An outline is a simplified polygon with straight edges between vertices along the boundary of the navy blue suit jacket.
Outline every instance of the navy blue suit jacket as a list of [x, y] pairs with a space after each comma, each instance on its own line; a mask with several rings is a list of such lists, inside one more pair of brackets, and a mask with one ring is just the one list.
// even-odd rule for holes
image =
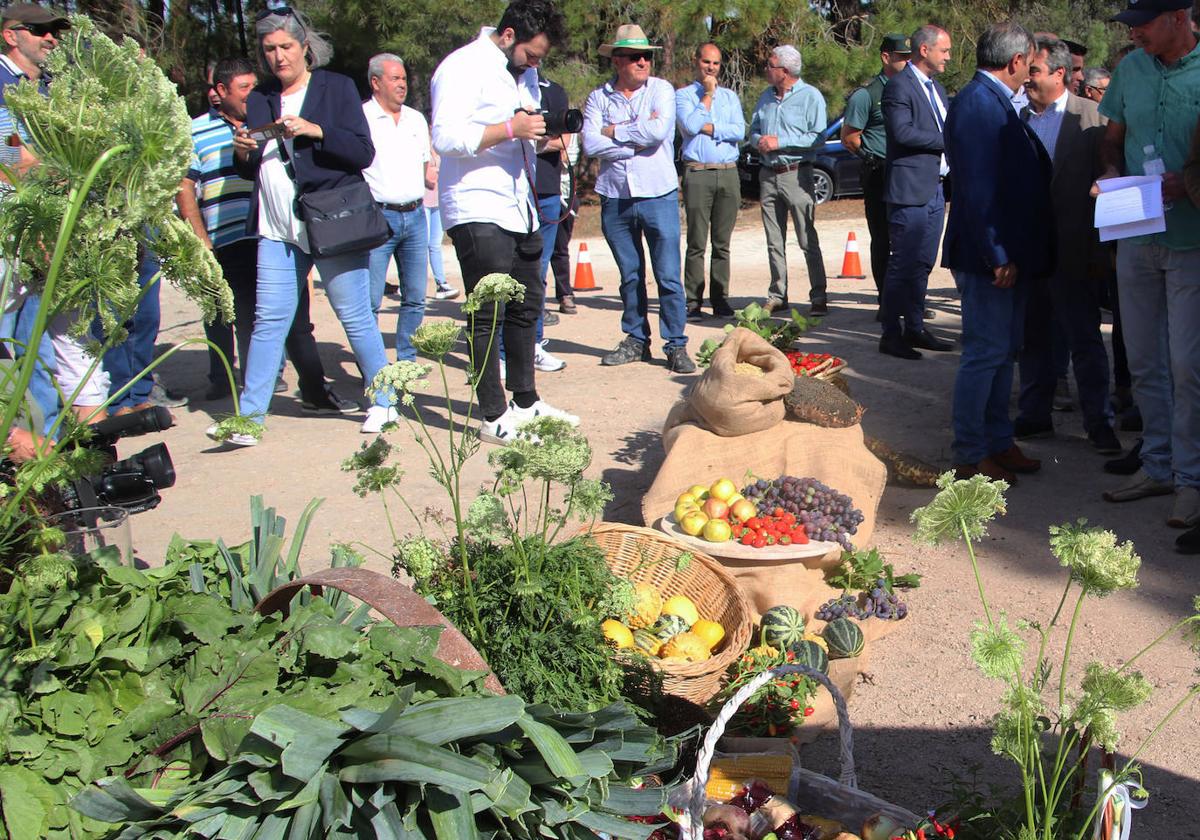
[[1021, 119], [998, 85], [978, 71], [972, 81], [954, 98], [946, 122], [946, 152], [956, 185], [942, 251], [942, 266], [955, 270], [991, 275], [994, 268], [1013, 262], [1019, 270], [1018, 279], [1041, 276], [1053, 269], [1052, 246], [1054, 227], [1050, 187], [1053, 166], [1041, 143]]
[[[363, 180], [361, 171], [372, 163], [376, 153], [362, 108], [362, 100], [352, 80], [341, 74], [317, 69], [312, 71], [299, 117], [321, 126], [324, 136], [320, 142], [306, 137], [294, 138], [291, 158], [299, 195], [324, 190]], [[247, 127], [256, 128], [275, 121], [281, 116], [281, 89], [277, 80], [271, 79], [251, 92], [247, 100]], [[236, 169], [241, 176], [254, 183], [246, 232], [257, 233], [258, 189], [257, 177], [261, 160], [261, 146], [243, 162], [235, 156]]]
[[[888, 82], [883, 91], [881, 102], [887, 133], [887, 161], [884, 200], [890, 204], [923, 205], [932, 200], [939, 182], [940, 160], [944, 149], [943, 134], [939, 127], [926, 91], [909, 65]], [[944, 106], [949, 102], [945, 89], [934, 79], [935, 88]]]

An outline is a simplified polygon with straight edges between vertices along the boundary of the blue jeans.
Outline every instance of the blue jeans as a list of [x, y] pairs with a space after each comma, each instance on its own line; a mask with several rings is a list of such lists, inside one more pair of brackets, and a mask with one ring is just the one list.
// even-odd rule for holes
[[1146, 474], [1158, 481], [1172, 481], [1178, 486], [1200, 487], [1200, 328], [1200, 249], [1176, 251], [1157, 245], [1122, 241], [1118, 244], [1117, 267], [1119, 300], [1125, 346], [1133, 382], [1133, 396], [1143, 420], [1142, 464]]
[[650, 259], [658, 289], [661, 336], [667, 350], [686, 347], [685, 325], [686, 321], [685, 296], [680, 274], [681, 265], [679, 204], [676, 190], [663, 196], [650, 198], [617, 198], [601, 197], [601, 216], [603, 232], [620, 273], [620, 295], [623, 307], [621, 326], [624, 333], [648, 345], [650, 330], [645, 272], [646, 264], [642, 241], [643, 236], [650, 250]]
[[1015, 360], [1023, 338], [1025, 304], [1029, 282], [1028, 278], [1019, 278], [1014, 288], [1000, 289], [993, 285], [993, 275], [955, 271], [954, 278], [962, 300], [962, 353], [954, 388], [952, 420], [954, 437], [953, 454], [955, 464], [976, 464], [991, 455], [1005, 451], [1012, 445], [1012, 425], [1008, 413]]
[[[152, 375], [137, 376], [154, 361], [154, 349], [160, 325], [160, 299], [161, 281], [157, 281], [142, 297], [132, 317], [125, 324], [129, 334], [124, 342], [108, 350], [103, 357], [103, 365], [110, 378], [110, 396], [131, 383], [130, 389], [110, 405], [109, 411], [142, 405], [148, 403], [153, 384]], [[159, 260], [153, 253], [147, 252], [139, 266], [137, 281], [140, 287], [145, 288], [160, 270]]]
[[402, 302], [397, 324], [395, 346], [398, 360], [416, 360], [416, 351], [411, 342], [412, 333], [421, 325], [425, 309], [426, 289], [426, 260], [428, 245], [426, 221], [422, 207], [403, 213], [383, 208], [383, 214], [393, 234], [383, 245], [371, 250], [369, 257], [371, 312], [377, 316], [381, 306], [389, 261], [395, 260], [399, 278]]
[[[362, 373], [368, 384], [388, 362], [377, 324], [370, 310], [368, 251], [315, 260], [295, 245], [261, 238], [258, 245], [257, 290], [254, 327], [244, 372], [244, 386], [240, 406], [242, 413], [263, 422], [270, 405], [283, 356], [284, 342], [295, 316], [300, 292], [315, 262], [330, 303], [342, 324]], [[376, 400], [376, 405], [389, 406], [388, 396], [381, 394]]]
[[439, 207], [424, 207], [427, 231], [428, 255], [429, 266], [434, 276], [435, 284], [438, 289], [443, 289], [447, 286], [445, 276], [442, 252], [442, 243], [444, 232]]
[[886, 338], [902, 336], [901, 318], [904, 331], [918, 333], [924, 330], [924, 313], [929, 275], [935, 264], [942, 232], [945, 207], [943, 188], [939, 185], [930, 201], [923, 206], [888, 204], [888, 233], [890, 252], [881, 295], [882, 336]]
[[[29, 387], [29, 395], [41, 410], [43, 417], [42, 434], [47, 433], [57, 418], [61, 405], [60, 398], [55, 382], [57, 367], [53, 344], [48, 334], [43, 332], [37, 350], [37, 357]], [[12, 339], [8, 349], [15, 360], [25, 356], [40, 303], [40, 296], [31, 294], [27, 296], [17, 311], [0, 316], [0, 339]]]

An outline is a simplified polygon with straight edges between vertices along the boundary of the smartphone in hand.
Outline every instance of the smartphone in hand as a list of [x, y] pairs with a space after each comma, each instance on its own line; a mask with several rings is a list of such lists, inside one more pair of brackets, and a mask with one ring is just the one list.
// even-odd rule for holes
[[261, 143], [282, 137], [284, 133], [284, 127], [282, 123], [274, 122], [255, 128], [248, 129], [249, 136], [257, 142]]

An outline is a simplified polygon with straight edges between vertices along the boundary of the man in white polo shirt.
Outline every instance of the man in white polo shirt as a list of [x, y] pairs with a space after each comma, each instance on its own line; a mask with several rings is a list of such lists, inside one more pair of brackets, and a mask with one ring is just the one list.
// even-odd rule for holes
[[[531, 179], [537, 153], [545, 147], [546, 125], [540, 109], [541, 95], [536, 69], [554, 45], [565, 41], [564, 18], [549, 0], [512, 0], [495, 28], [483, 26], [477, 39], [446, 56], [433, 75], [433, 146], [441, 157], [439, 180], [440, 211], [457, 255], [468, 296], [483, 277], [493, 273], [508, 274], [524, 286], [523, 300], [504, 303], [483, 302], [470, 321], [472, 362], [479, 367], [475, 385], [482, 421], [479, 436], [485, 442], [507, 444], [517, 435], [519, 426], [542, 415], [560, 418], [576, 426], [578, 418], [543, 402], [536, 391], [534, 368], [536, 323], [543, 304], [542, 240], [536, 194]], [[506, 357], [506, 383], [501, 384], [496, 331], [503, 330]], [[505, 402], [505, 384], [514, 396]]]
[[423, 204], [426, 170], [431, 160], [428, 123], [420, 112], [404, 104], [407, 94], [407, 76], [403, 61], [395, 54], [383, 53], [370, 58], [368, 72], [372, 96], [362, 105], [376, 151], [373, 163], [362, 172], [388, 223], [393, 235], [384, 244], [372, 250], [369, 262], [372, 311], [377, 315], [381, 306], [389, 262], [394, 259], [400, 279], [401, 307], [397, 325], [395, 347], [397, 360], [416, 360], [416, 352], [410, 337], [421, 323], [425, 309], [427, 229]]

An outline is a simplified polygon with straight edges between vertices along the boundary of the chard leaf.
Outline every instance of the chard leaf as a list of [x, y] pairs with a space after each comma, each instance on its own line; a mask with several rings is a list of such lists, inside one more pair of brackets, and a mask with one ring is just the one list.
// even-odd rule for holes
[[3, 822], [10, 840], [38, 840], [45, 836], [50, 812], [54, 805], [54, 795], [48, 784], [36, 774], [21, 766], [5, 766], [0, 769], [0, 802], [3, 808]]

